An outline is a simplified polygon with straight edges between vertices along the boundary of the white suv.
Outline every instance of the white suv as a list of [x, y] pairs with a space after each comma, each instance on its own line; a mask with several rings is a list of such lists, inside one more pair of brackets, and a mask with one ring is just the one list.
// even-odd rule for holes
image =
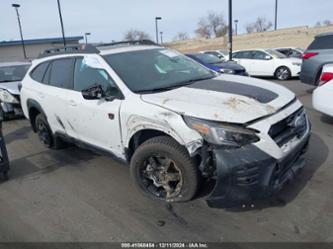
[[168, 201], [188, 201], [194, 197], [201, 183], [205, 183], [209, 180], [215, 181], [215, 186], [208, 198], [208, 205], [213, 206], [226, 207], [268, 196], [276, 192], [304, 166], [303, 154], [307, 146], [310, 134], [310, 125], [302, 105], [290, 91], [276, 84], [252, 78], [228, 75], [218, 75], [178, 52], [155, 45], [147, 41], [114, 43], [97, 48], [89, 47], [71, 48], [55, 51], [48, 51], [35, 61], [24, 79], [21, 94], [23, 111], [42, 142], [49, 147], [59, 147], [61, 140], [69, 141], [108, 153], [130, 164], [132, 176], [138, 188], [151, 197]]

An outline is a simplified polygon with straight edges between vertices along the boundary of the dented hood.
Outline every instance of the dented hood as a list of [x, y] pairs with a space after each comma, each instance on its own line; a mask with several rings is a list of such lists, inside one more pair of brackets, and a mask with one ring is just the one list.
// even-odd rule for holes
[[160, 106], [184, 115], [210, 120], [235, 123], [245, 123], [274, 113], [292, 101], [295, 97], [294, 93], [283, 87], [271, 82], [248, 77], [229, 75], [223, 75], [216, 78], [207, 80], [199, 81], [190, 85], [163, 92], [150, 94], [145, 94], [140, 97], [146, 102]]

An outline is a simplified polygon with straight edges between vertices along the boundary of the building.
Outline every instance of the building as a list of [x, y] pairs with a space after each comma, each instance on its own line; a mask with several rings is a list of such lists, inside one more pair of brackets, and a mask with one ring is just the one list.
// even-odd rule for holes
[[[28, 59], [33, 59], [37, 58], [40, 53], [46, 49], [61, 47], [63, 46], [63, 37], [59, 38], [54, 38], [34, 39], [24, 40], [26, 52]], [[12, 41], [4, 41], [0, 42], [0, 62], [20, 61], [24, 60], [24, 56], [23, 51], [22, 44], [21, 40], [16, 40]], [[79, 41], [83, 39], [83, 36], [77, 36], [73, 37], [66, 37], [66, 45], [72, 45], [79, 44]]]

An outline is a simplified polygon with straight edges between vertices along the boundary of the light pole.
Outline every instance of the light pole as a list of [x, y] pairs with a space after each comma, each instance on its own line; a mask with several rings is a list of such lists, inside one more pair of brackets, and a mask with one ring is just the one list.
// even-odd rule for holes
[[236, 20], [238, 19], [234, 20], [235, 24], [235, 35], [239, 34], [238, 33], [237, 30], [238, 20]]
[[163, 43], [163, 32], [161, 30], [160, 35], [160, 39], [162, 45]]
[[278, 16], [277, 18], [278, 12], [278, 0], [275, 0], [275, 30], [277, 30], [277, 22]]
[[87, 36], [92, 34], [90, 32], [86, 32], [88, 33], [85, 33], [85, 41], [87, 46], [88, 42]]
[[62, 33], [64, 48], [66, 45], [65, 35], [63, 21], [62, 16], [60, 2], [60, 0], [57, 0], [59, 15], [60, 20], [61, 24]]
[[25, 47], [25, 43], [24, 42], [22, 28], [21, 24], [20, 17], [18, 10], [18, 8], [21, 6], [18, 4], [12, 4], [12, 7], [14, 7], [16, 11], [19, 27], [20, 34], [21, 38], [22, 46], [23, 50], [24, 58], [27, 59], [26, 51]]
[[156, 40], [157, 44], [159, 44], [158, 33], [158, 20], [162, 20], [162, 18], [160, 17], [155, 17], [155, 21], [156, 31]]
[[233, 36], [232, 27], [232, 0], [229, 0], [229, 45], [228, 43], [229, 47], [229, 59], [231, 62], [232, 58], [232, 34]]

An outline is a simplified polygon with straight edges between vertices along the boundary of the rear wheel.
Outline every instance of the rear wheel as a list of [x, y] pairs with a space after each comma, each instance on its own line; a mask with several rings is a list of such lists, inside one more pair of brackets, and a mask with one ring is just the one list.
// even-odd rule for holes
[[148, 140], [138, 147], [131, 160], [131, 174], [138, 188], [149, 197], [167, 201], [182, 202], [190, 200], [195, 196], [198, 187], [199, 179], [199, 173], [196, 165], [193, 159], [188, 154], [185, 148], [171, 138], [166, 136], [160, 136]]
[[285, 66], [280, 66], [282, 67], [277, 68], [275, 72], [275, 77], [279, 80], [287, 80], [291, 77], [291, 73], [289, 68]]

